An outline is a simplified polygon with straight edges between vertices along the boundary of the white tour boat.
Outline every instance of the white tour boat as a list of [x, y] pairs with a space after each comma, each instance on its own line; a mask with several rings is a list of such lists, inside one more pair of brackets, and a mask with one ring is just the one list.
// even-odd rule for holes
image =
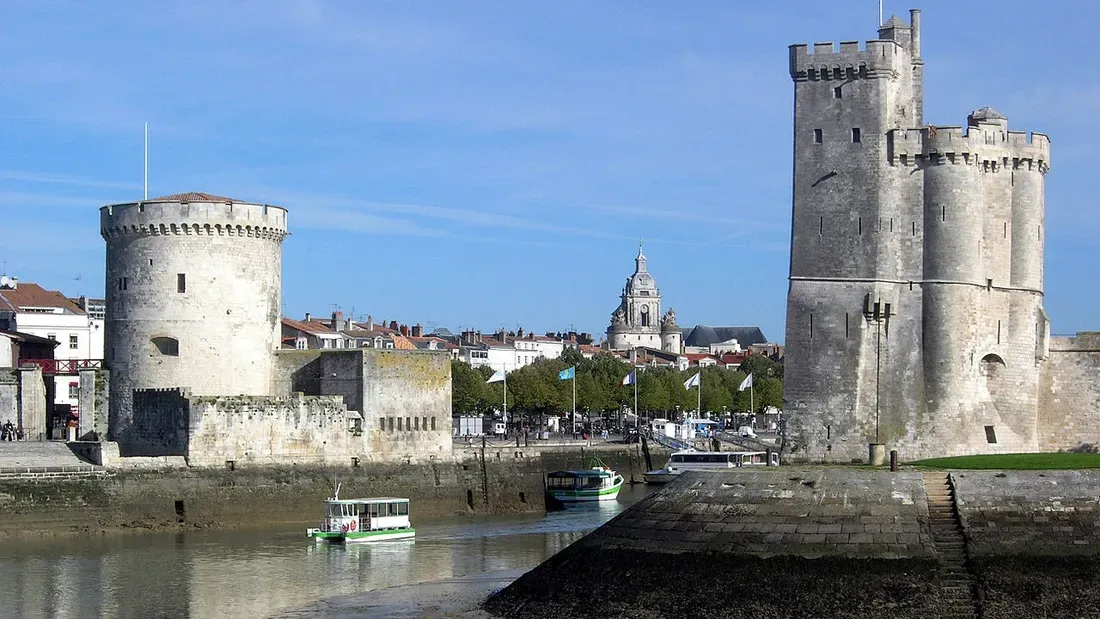
[[771, 452], [771, 463], [768, 462], [768, 452], [759, 451], [749, 452], [719, 452], [679, 451], [671, 454], [664, 468], [647, 472], [644, 476], [646, 483], [655, 484], [667, 483], [680, 474], [687, 471], [704, 471], [725, 470], [744, 467], [767, 466], [779, 466], [779, 453]]
[[335, 497], [325, 501], [325, 518], [319, 528], [307, 528], [307, 535], [315, 540], [333, 543], [360, 542], [369, 542], [410, 538], [415, 537], [415, 530], [411, 525], [409, 517], [409, 498], [374, 498], [338, 499], [338, 488]]

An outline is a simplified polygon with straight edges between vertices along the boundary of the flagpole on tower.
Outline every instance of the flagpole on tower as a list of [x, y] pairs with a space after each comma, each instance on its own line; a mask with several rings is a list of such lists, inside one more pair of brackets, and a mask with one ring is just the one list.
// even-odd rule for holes
[[879, 0], [878, 4], [879, 12], [879, 26], [880, 28], [883, 24], [883, 5], [882, 0]]
[[635, 368], [635, 373], [633, 381], [634, 383], [634, 404], [635, 424], [636, 430], [639, 426], [638, 409], [638, 379]]
[[504, 372], [503, 385], [504, 389], [503, 404], [503, 421], [505, 425], [505, 431], [507, 434], [507, 425], [508, 421], [507, 412], [507, 380], [506, 363], [503, 367]]
[[148, 201], [148, 122], [146, 121], [144, 125], [144, 183], [143, 181], [144, 189], [144, 199]]

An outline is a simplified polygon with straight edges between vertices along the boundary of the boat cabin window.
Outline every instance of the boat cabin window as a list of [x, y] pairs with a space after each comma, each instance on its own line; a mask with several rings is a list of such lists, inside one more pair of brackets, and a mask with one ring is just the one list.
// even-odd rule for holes
[[726, 464], [730, 462], [731, 454], [674, 454], [672, 457], [672, 463], [687, 463], [700, 464], [709, 463]]

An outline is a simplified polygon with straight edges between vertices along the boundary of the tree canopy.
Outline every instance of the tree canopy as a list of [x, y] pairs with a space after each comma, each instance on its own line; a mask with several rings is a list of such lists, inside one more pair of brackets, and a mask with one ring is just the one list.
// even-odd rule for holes
[[[559, 371], [576, 366], [576, 410], [587, 417], [616, 416], [622, 411], [634, 409], [634, 388], [621, 382], [632, 369], [630, 364], [615, 355], [600, 353], [587, 360], [579, 351], [570, 350], [557, 359], [541, 358], [507, 374], [507, 406], [510, 418], [520, 415], [532, 422], [545, 416], [568, 413], [573, 407], [573, 380], [558, 380]], [[738, 371], [714, 367], [702, 368], [701, 395], [698, 388], [685, 389], [684, 382], [701, 370], [695, 367], [684, 371], [653, 367], [639, 368], [637, 375], [638, 412], [643, 416], [675, 418], [682, 411], [693, 417], [701, 403], [702, 413], [746, 412], [750, 411], [750, 390], [738, 390], [749, 372], [753, 373], [752, 407], [757, 413], [769, 406], [782, 407], [782, 365], [760, 355], [749, 355]], [[502, 409], [504, 402], [504, 382], [485, 383], [494, 372], [487, 366], [474, 367], [455, 359], [452, 363], [452, 407], [455, 414], [489, 415]]]

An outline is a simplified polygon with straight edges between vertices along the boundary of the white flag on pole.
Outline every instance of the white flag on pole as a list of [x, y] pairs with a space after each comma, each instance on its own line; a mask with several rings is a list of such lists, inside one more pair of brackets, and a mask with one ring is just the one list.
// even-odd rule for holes
[[505, 374], [503, 370], [498, 370], [485, 382], [490, 383], [501, 382], [505, 380]]
[[700, 386], [700, 373], [697, 373], [687, 380], [684, 384], [685, 389], [689, 389], [693, 387], [697, 387]]
[[747, 377], [743, 380], [738, 388], [738, 391], [742, 391], [753, 386], [753, 374], [750, 373]]

